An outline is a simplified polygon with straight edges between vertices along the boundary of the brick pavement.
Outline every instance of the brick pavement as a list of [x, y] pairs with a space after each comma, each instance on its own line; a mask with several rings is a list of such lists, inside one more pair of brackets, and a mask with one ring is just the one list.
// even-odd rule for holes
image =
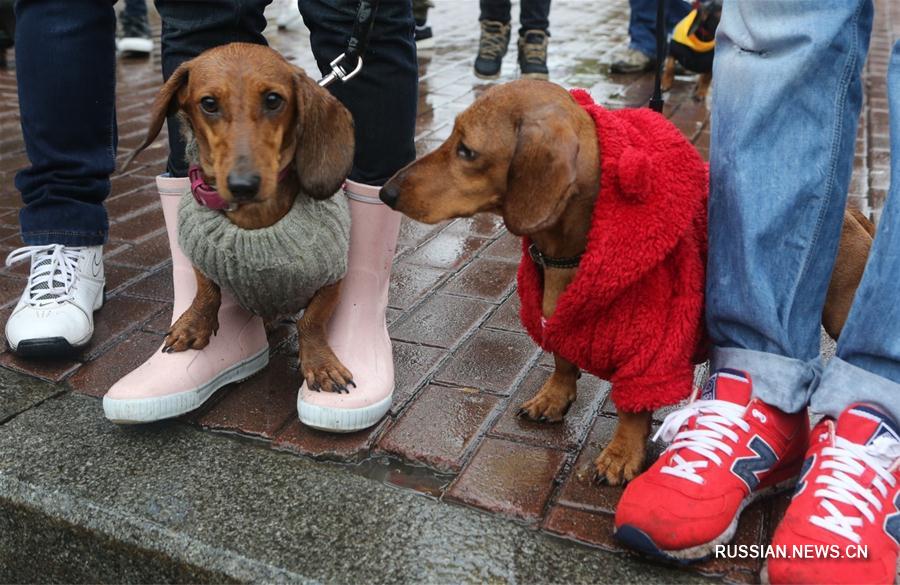
[[[389, 316], [397, 369], [397, 388], [390, 416], [372, 429], [348, 435], [328, 435], [302, 427], [296, 419], [295, 398], [300, 379], [294, 364], [297, 346], [292, 324], [270, 323], [271, 364], [265, 372], [219, 393], [211, 404], [183, 420], [214, 432], [237, 433], [263, 441], [271, 447], [309, 457], [355, 463], [386, 481], [518, 520], [539, 529], [594, 546], [619, 550], [611, 538], [612, 515], [621, 489], [591, 484], [588, 467], [614, 428], [615, 411], [608, 399], [608, 384], [587, 375], [579, 382], [579, 397], [562, 424], [545, 426], [514, 417], [519, 404], [537, 389], [553, 367], [521, 330], [514, 285], [519, 245], [495, 217], [481, 216], [427, 227], [404, 219], [392, 281]], [[96, 334], [79, 359], [45, 362], [23, 361], [5, 351], [0, 354], [0, 365], [61, 384], [75, 392], [101, 397], [113, 382], [139, 364], [158, 347], [169, 322], [172, 296], [169, 252], [153, 177], [164, 169], [166, 142], [163, 134], [126, 173], [114, 176], [108, 206], [112, 223], [107, 251], [108, 303], [96, 316]], [[613, 108], [644, 105], [652, 88], [651, 75], [624, 76], [608, 74], [608, 54], [627, 40], [627, 2], [554, 1], [549, 65], [553, 80], [566, 86], [589, 87], [597, 100]], [[470, 66], [477, 41], [476, 2], [439, 0], [430, 17], [439, 48], [420, 56], [420, 94], [416, 141], [419, 154], [432, 150], [449, 134], [454, 117], [490, 85], [473, 77]], [[883, 0], [877, 2], [875, 29], [865, 73], [865, 106], [861, 118], [850, 196], [853, 203], [877, 219], [886, 196], [889, 174], [887, 111], [885, 76], [892, 39], [900, 33], [900, 12]], [[21, 205], [13, 184], [14, 172], [27, 163], [19, 127], [14, 69], [0, 70], [0, 254], [20, 246], [16, 210]], [[137, 146], [146, 129], [149, 103], [160, 83], [158, 48], [150, 60], [120, 61], [118, 99], [120, 155]], [[705, 105], [691, 101], [692, 81], [680, 78], [667, 101], [666, 114], [706, 157], [709, 151], [709, 113]], [[755, 503], [743, 515], [736, 540], [741, 543], [765, 542], [786, 506], [786, 496]], [[279, 32], [272, 26], [268, 35], [273, 45], [306, 69], [314, 70], [305, 31]], [[761, 566], [756, 560], [703, 563], [694, 569], [738, 582], [756, 582]], [[24, 285], [25, 266], [0, 269], [0, 321], [4, 321]], [[502, 82], [515, 78], [515, 49], [505, 59]]]

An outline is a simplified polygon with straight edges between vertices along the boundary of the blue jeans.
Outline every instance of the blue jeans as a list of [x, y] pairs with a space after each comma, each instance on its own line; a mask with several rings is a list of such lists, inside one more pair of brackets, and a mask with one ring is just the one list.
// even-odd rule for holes
[[109, 175], [114, 171], [117, 144], [115, 106], [115, 41], [116, 19], [111, 0], [19, 0], [16, 6], [16, 69], [22, 128], [30, 166], [16, 174], [15, 183], [25, 203], [19, 214], [22, 238], [26, 244], [35, 245], [56, 243], [73, 246], [98, 245], [105, 241], [108, 230], [107, 214], [102, 204], [110, 189]]
[[[629, 0], [630, 9], [629, 26], [630, 47], [654, 59], [656, 58], [656, 21], [658, 0]], [[667, 35], [671, 34], [673, 27], [690, 12], [691, 6], [683, 0], [666, 0], [666, 19]]]
[[[549, 33], [549, 17], [551, 0], [522, 0], [520, 8], [520, 25], [519, 34], [522, 35], [527, 30], [539, 30]], [[488, 20], [509, 23], [511, 19], [511, 0], [480, 0], [480, 15], [479, 20]]]
[[861, 285], [840, 338], [835, 357], [823, 368], [819, 353], [821, 315], [838, 246], [854, 154], [856, 132], [862, 99], [861, 71], [867, 54], [873, 15], [872, 0], [787, 0], [779, 2], [726, 2], [717, 38], [712, 105], [710, 224], [710, 250], [707, 289], [707, 323], [713, 343], [713, 366], [748, 370], [754, 381], [754, 396], [787, 412], [797, 412], [809, 404], [813, 410], [835, 417], [854, 401], [876, 403], [900, 421], [900, 305], [896, 291], [900, 277], [900, 42], [894, 46], [889, 66], [888, 89], [892, 151], [891, 188]]

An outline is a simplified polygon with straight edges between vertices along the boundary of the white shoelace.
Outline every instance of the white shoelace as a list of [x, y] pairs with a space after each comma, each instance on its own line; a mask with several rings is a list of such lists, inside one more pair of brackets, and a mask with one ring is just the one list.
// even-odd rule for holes
[[43, 306], [65, 302], [73, 298], [73, 287], [76, 281], [78, 263], [84, 256], [83, 248], [74, 248], [56, 244], [51, 245], [29, 246], [16, 249], [8, 255], [5, 262], [6, 266], [10, 266], [27, 258], [31, 259], [31, 271], [27, 285], [28, 297], [25, 301], [32, 306]]
[[[661, 467], [661, 472], [679, 477], [698, 484], [704, 484], [704, 479], [697, 471], [707, 468], [711, 460], [717, 465], [722, 465], [722, 460], [717, 451], [721, 451], [728, 455], [733, 454], [733, 447], [726, 442], [726, 437], [735, 443], [739, 438], [738, 434], [733, 430], [735, 426], [746, 432], [750, 427], [749, 423], [742, 418], [746, 410], [745, 406], [721, 400], [698, 400], [668, 415], [653, 439], [661, 438], [670, 444], [665, 451], [678, 451], [686, 449], [699, 455], [702, 459], [692, 461], [684, 459], [678, 452], [672, 456], [673, 465]], [[680, 430], [694, 416], [697, 416], [695, 428]]]
[[861, 538], [854, 528], [864, 526], [862, 517], [844, 515], [833, 502], [851, 505], [871, 523], [876, 519], [871, 507], [881, 512], [882, 503], [872, 489], [862, 486], [858, 481], [867, 468], [877, 473], [870, 486], [880, 493], [882, 498], [887, 497], [889, 488], [895, 487], [896, 481], [889, 469], [900, 457], [900, 443], [888, 436], [879, 437], [870, 445], [860, 445], [836, 435], [834, 446], [823, 448], [822, 456], [831, 458], [820, 465], [822, 470], [830, 470], [829, 474], [824, 474], [816, 479], [816, 483], [828, 486], [816, 490], [814, 496], [821, 499], [820, 504], [829, 514], [825, 516], [810, 516], [811, 523], [859, 544]]

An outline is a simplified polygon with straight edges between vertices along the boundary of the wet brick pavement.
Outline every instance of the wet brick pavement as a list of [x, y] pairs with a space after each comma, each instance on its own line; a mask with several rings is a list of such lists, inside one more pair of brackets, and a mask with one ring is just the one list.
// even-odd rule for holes
[[[519, 325], [514, 282], [520, 247], [496, 217], [481, 216], [428, 227], [404, 219], [393, 276], [389, 316], [397, 369], [397, 388], [391, 415], [373, 429], [349, 435], [328, 435], [302, 427], [296, 420], [295, 399], [300, 380], [295, 367], [296, 342], [293, 325], [279, 322], [271, 325], [272, 362], [266, 372], [220, 392], [208, 406], [184, 420], [215, 432], [240, 433], [270, 443], [271, 447], [309, 457], [363, 464], [376, 470], [384, 460], [394, 472], [380, 474], [384, 480], [527, 523], [537, 529], [607, 549], [619, 548], [611, 539], [612, 515], [621, 489], [592, 484], [589, 465], [614, 429], [615, 411], [608, 399], [608, 384], [586, 375], [579, 383], [579, 398], [561, 425], [534, 424], [514, 417], [518, 406], [548, 377], [552, 361], [541, 355]], [[112, 223], [107, 251], [108, 303], [96, 316], [96, 334], [80, 359], [49, 362], [23, 361], [3, 351], [0, 364], [96, 397], [158, 348], [170, 317], [172, 294], [168, 245], [153, 180], [163, 169], [167, 143], [162, 135], [128, 172], [114, 176], [108, 206]], [[651, 93], [651, 75], [611, 75], [606, 64], [611, 53], [627, 41], [627, 2], [554, 1], [549, 65], [552, 79], [568, 87], [589, 87], [596, 99], [612, 108], [643, 106]], [[449, 134], [454, 117], [491, 85], [475, 79], [470, 69], [477, 40], [477, 3], [472, 0], [439, 0], [430, 17], [438, 48], [419, 56], [420, 92], [416, 142], [420, 155], [434, 148]], [[900, 34], [900, 10], [880, 0], [865, 75], [865, 106], [861, 116], [850, 199], [877, 220], [886, 195], [889, 177], [887, 109], [885, 77], [892, 38]], [[27, 163], [19, 127], [14, 69], [0, 70], [0, 254], [20, 246], [16, 211], [21, 203], [13, 184], [14, 172]], [[121, 155], [138, 145], [148, 123], [148, 106], [160, 82], [158, 48], [150, 60], [121, 60], [118, 72], [118, 114]], [[680, 77], [666, 104], [666, 114], [706, 157], [709, 143], [709, 114], [706, 105], [691, 100], [692, 79]], [[765, 543], [788, 500], [783, 496], [755, 503], [743, 515], [736, 540], [741, 543]], [[271, 44], [309, 71], [314, 69], [305, 31], [276, 31], [273, 23], [268, 33]], [[707, 562], [694, 569], [738, 582], [756, 582], [761, 566], [757, 560]], [[4, 321], [24, 285], [25, 266], [0, 270], [0, 321]], [[514, 47], [505, 60], [501, 82], [516, 78]]]

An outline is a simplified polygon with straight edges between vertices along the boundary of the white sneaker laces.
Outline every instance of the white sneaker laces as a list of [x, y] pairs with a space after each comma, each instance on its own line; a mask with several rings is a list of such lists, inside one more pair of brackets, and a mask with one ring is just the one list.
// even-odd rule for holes
[[31, 262], [31, 271], [27, 285], [28, 297], [25, 301], [32, 306], [43, 306], [62, 303], [72, 299], [74, 295], [73, 287], [76, 282], [78, 263], [84, 256], [83, 249], [54, 244], [46, 245], [21, 247], [8, 254], [5, 263], [7, 267], [29, 258]]
[[[895, 487], [896, 481], [889, 469], [900, 457], [900, 443], [889, 436], [878, 437], [871, 445], [860, 445], [836, 435], [834, 446], [824, 448], [821, 455], [831, 458], [821, 464], [821, 470], [831, 470], [830, 474], [824, 474], [817, 478], [815, 483], [828, 486], [815, 491], [814, 496], [821, 499], [820, 504], [829, 514], [825, 516], [810, 516], [811, 523], [859, 544], [861, 537], [854, 529], [863, 525], [863, 519], [858, 516], [848, 516], [841, 512], [833, 502], [854, 506], [870, 523], [876, 519], [871, 507], [881, 512], [882, 503], [872, 490], [876, 489], [884, 499], [888, 495], [888, 486]], [[867, 469], [872, 469], [876, 474], [869, 487], [862, 486], [858, 480]]]
[[[679, 477], [698, 484], [704, 484], [704, 479], [697, 471], [707, 468], [711, 460], [717, 465], [722, 465], [722, 459], [716, 451], [721, 451], [728, 455], [733, 454], [733, 447], [726, 442], [725, 437], [734, 443], [740, 438], [732, 428], [736, 426], [746, 432], [750, 427], [749, 423], [742, 419], [747, 407], [722, 400], [698, 400], [668, 415], [653, 439], [661, 437], [664, 441], [671, 443], [665, 451], [677, 451], [686, 449], [700, 455], [703, 459], [693, 461], [684, 459], [678, 452], [672, 456], [673, 465], [661, 467], [661, 472]], [[696, 416], [696, 428], [681, 430], [684, 424]]]

